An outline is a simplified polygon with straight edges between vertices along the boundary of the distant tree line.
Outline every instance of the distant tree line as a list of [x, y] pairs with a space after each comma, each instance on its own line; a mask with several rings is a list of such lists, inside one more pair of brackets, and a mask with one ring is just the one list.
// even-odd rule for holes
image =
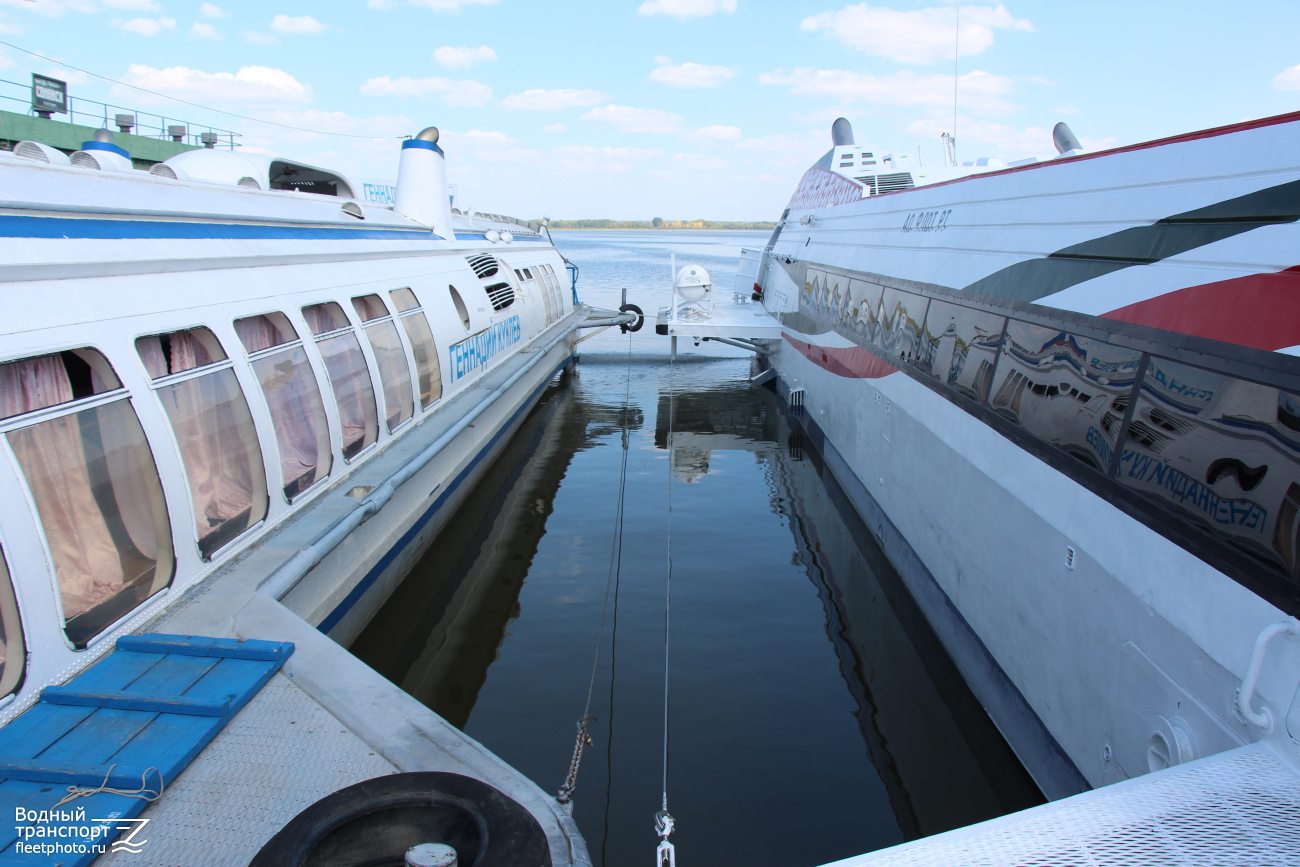
[[667, 220], [657, 217], [649, 221], [601, 219], [551, 220], [549, 226], [555, 229], [674, 229], [743, 230], [770, 230], [775, 228], [776, 223], [771, 221], [748, 222], [742, 221], [682, 220]]

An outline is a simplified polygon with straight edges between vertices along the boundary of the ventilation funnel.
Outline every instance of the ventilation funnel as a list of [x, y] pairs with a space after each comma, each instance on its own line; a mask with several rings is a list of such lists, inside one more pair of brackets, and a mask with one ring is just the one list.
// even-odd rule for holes
[[422, 131], [414, 138], [403, 142], [399, 164], [397, 186], [394, 202], [394, 211], [429, 227], [441, 237], [452, 241], [454, 236], [444, 154], [438, 145], [439, 131], [433, 126]]
[[855, 143], [851, 124], [845, 117], [840, 117], [834, 121], [831, 130], [833, 146], [841, 146], [852, 145]]
[[1059, 154], [1064, 154], [1069, 151], [1082, 151], [1084, 148], [1065, 122], [1058, 122], [1053, 129], [1053, 142]]

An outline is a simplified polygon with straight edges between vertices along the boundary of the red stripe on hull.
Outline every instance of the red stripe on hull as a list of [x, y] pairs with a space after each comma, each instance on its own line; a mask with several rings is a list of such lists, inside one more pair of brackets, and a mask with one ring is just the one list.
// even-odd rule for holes
[[883, 361], [867, 350], [860, 347], [823, 347], [800, 341], [787, 334], [783, 334], [786, 341], [812, 362], [838, 376], [849, 378], [881, 378], [897, 371], [896, 368]]
[[1272, 351], [1300, 344], [1300, 266], [1281, 272], [1255, 275], [1185, 288], [1102, 314], [1106, 318]]

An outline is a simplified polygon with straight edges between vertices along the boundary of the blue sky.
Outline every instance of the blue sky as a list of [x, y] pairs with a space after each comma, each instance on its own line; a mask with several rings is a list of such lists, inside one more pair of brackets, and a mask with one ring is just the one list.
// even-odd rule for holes
[[[208, 106], [318, 131], [306, 133], [221, 116], [86, 76], [0, 45], [0, 77], [25, 84], [33, 71], [65, 78], [76, 95], [237, 130], [249, 150], [288, 155], [370, 179], [394, 177], [399, 135], [438, 125], [461, 204], [526, 217], [775, 219], [804, 169], [829, 147], [829, 124], [841, 113], [853, 120], [858, 143], [940, 159], [939, 133], [953, 126], [954, 5], [932, 2], [849, 3], [746, 0], [572, 0], [562, 3], [515, 0], [356, 0], [335, 3], [150, 0], [0, 0], [0, 40], [99, 74]], [[1118, 2], [1014, 2], [961, 5], [957, 138], [959, 158], [1049, 156], [1052, 124], [1065, 119], [1088, 148], [1118, 145], [1300, 109], [1300, 3]], [[22, 96], [20, 89], [3, 84], [0, 93]], [[390, 138], [345, 138], [325, 132]]]

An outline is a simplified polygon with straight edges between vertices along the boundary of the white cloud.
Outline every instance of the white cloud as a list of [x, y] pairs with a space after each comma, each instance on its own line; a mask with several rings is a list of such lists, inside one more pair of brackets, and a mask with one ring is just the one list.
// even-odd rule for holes
[[[881, 76], [843, 70], [817, 70], [801, 67], [787, 73], [783, 70], [760, 74], [759, 81], [764, 84], [785, 85], [795, 95], [838, 99], [846, 103], [861, 102], [879, 105], [900, 106], [920, 106], [951, 109], [953, 97], [953, 79], [951, 75], [937, 74], [921, 74], [908, 70]], [[981, 71], [974, 71], [959, 77], [959, 104], [966, 110], [985, 115], [1009, 114], [1019, 109], [1003, 97], [1012, 90], [1014, 82], [1010, 78]]]
[[589, 107], [598, 105], [611, 99], [608, 94], [595, 90], [561, 89], [550, 90], [534, 89], [511, 95], [500, 102], [503, 109], [518, 110], [553, 111], [576, 107]]
[[739, 141], [742, 137], [742, 133], [739, 127], [714, 124], [695, 130], [690, 136], [695, 139], [707, 141]]
[[155, 19], [139, 17], [130, 20], [114, 19], [109, 23], [112, 27], [145, 36], [154, 36], [165, 30], [175, 29], [175, 19], [160, 17]]
[[[179, 66], [161, 69], [133, 63], [126, 72], [125, 82], [149, 90], [202, 103], [234, 105], [240, 107], [301, 105], [312, 101], [312, 90], [282, 70], [260, 66], [246, 66], [234, 73], [224, 72], [211, 73]], [[135, 103], [156, 102], [157, 98], [128, 87], [116, 86], [110, 92], [114, 99], [133, 99]]]
[[155, 0], [101, 0], [104, 6], [115, 9], [127, 11], [160, 11], [161, 8]]
[[416, 79], [405, 77], [394, 79], [384, 76], [369, 79], [359, 92], [368, 96], [393, 96], [407, 98], [422, 98], [436, 93], [447, 105], [455, 107], [480, 107], [492, 100], [491, 88], [479, 82], [471, 80], [454, 80], [438, 77]]
[[55, 18], [59, 17], [70, 10], [88, 14], [98, 11], [98, 7], [89, 0], [0, 0], [0, 4], [29, 11], [44, 17]]
[[[500, 0], [406, 0], [406, 5], [424, 7], [436, 12], [458, 12], [462, 7], [477, 5], [494, 5]], [[367, 7], [377, 9], [390, 9], [399, 4], [394, 0], [368, 0]]]
[[88, 83], [90, 78], [86, 73], [76, 70], [53, 66], [44, 68], [44, 74], [55, 79], [62, 80], [71, 85], [76, 84], [78, 85]]
[[1028, 20], [1014, 18], [1004, 6], [962, 6], [960, 12], [960, 32], [954, 45], [956, 8], [952, 6], [934, 7], [905, 11], [863, 3], [848, 6], [837, 12], [827, 12], [804, 18], [800, 27], [805, 31], [826, 30], [826, 35], [869, 54], [902, 62], [923, 64], [952, 59], [955, 46], [962, 57], [980, 54], [994, 43], [994, 28], [1032, 30], [1032, 25]]
[[611, 104], [594, 109], [582, 115], [582, 119], [603, 122], [613, 126], [623, 133], [649, 133], [656, 134], [679, 133], [685, 130], [685, 120], [680, 116], [663, 110], [622, 106]]
[[1055, 107], [1050, 110], [1053, 114], [1068, 115], [1076, 115], [1080, 112], [1073, 104]]
[[275, 36], [255, 31], [240, 31], [239, 36], [249, 43], [265, 46], [272, 46], [280, 44], [280, 40]]
[[484, 45], [476, 48], [445, 46], [440, 47], [433, 52], [432, 58], [443, 67], [449, 69], [460, 69], [469, 68], [479, 63], [498, 60], [496, 52], [490, 47]]
[[723, 159], [692, 153], [676, 154], [671, 161], [674, 168], [704, 171], [717, 171], [727, 168], [729, 163]]
[[223, 38], [217, 30], [212, 24], [200, 22], [195, 22], [190, 31], [190, 35], [195, 38], [219, 40]]
[[286, 34], [319, 34], [329, 29], [329, 27], [311, 16], [290, 16], [282, 14], [277, 14], [270, 23], [270, 29]]
[[543, 126], [543, 131], [550, 133], [561, 133], [567, 131], [566, 125], [562, 123], [556, 123]]
[[4, 53], [0, 53], [0, 69], [6, 69], [11, 67], [16, 63], [13, 59]]
[[222, 8], [206, 2], [201, 4], [200, 9], [201, 16], [205, 18], [219, 18], [228, 17], [228, 13]]
[[646, 0], [637, 8], [640, 15], [666, 15], [683, 20], [690, 17], [706, 16], [719, 12], [731, 13], [737, 9], [737, 0]]
[[669, 87], [680, 88], [719, 87], [739, 73], [738, 69], [717, 65], [704, 65], [691, 62], [673, 65], [668, 57], [656, 57], [658, 67], [650, 73], [649, 79]]
[[1273, 81], [1273, 88], [1280, 90], [1300, 90], [1300, 64], [1286, 69], [1275, 77]]
[[470, 130], [463, 133], [449, 131], [442, 137], [443, 141], [454, 146], [470, 146], [480, 148], [498, 148], [517, 144], [516, 140], [499, 131]]
[[555, 148], [552, 152], [558, 157], [562, 167], [577, 173], [590, 173], [598, 175], [611, 172], [625, 172], [636, 163], [644, 163], [658, 159], [663, 156], [663, 150], [620, 147], [596, 147], [588, 145], [569, 145]]

